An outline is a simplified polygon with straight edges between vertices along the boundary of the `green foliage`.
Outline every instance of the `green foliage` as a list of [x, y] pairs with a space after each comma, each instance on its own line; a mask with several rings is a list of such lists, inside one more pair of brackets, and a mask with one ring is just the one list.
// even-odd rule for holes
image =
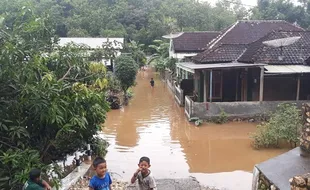
[[153, 62], [155, 63], [155, 68], [158, 72], [162, 73], [167, 69], [168, 69], [172, 72], [175, 72], [177, 59], [171, 58], [169, 58], [169, 43], [164, 42], [161, 40], [155, 40], [153, 41], [154, 45], [150, 45], [149, 47], [154, 53], [150, 59], [149, 62], [149, 64]]
[[132, 40], [133, 41], [131, 41], [125, 45], [125, 51], [130, 54], [133, 59], [138, 63], [139, 68], [145, 66], [146, 62], [146, 56], [143, 50], [144, 46], [144, 44], [140, 44]]
[[91, 140], [91, 150], [93, 151], [94, 155], [98, 156], [105, 157], [107, 153], [107, 149], [109, 145], [108, 142], [103, 139], [99, 137], [96, 137]]
[[106, 1], [96, 0], [89, 1], [81, 0], [39, 0], [0, 0], [0, 15], [10, 13], [10, 19], [6, 21], [8, 26], [14, 22], [14, 18], [19, 14], [18, 9], [24, 6], [31, 6], [36, 13], [42, 16], [47, 12], [50, 16], [54, 26], [57, 35], [64, 37], [124, 37], [129, 40], [134, 40], [143, 44], [146, 44], [145, 49], [152, 43], [154, 39], [159, 39], [164, 35], [172, 32], [189, 31], [208, 31], [219, 30], [229, 26], [238, 19], [245, 18], [248, 14], [242, 6], [237, 6], [230, 3], [220, 3], [213, 7], [206, 1], [201, 2], [190, 0], [160, 0], [137, 0], [133, 1], [121, 0], [116, 1], [104, 0]]
[[292, 23], [296, 22], [304, 28], [309, 28], [310, 24], [310, 1], [305, 0], [299, 0], [299, 4], [294, 3], [297, 1], [285, 0], [259, 0], [258, 2], [258, 6], [254, 8], [253, 7], [252, 13], [253, 11], [252, 19], [280, 19], [285, 20]]
[[57, 166], [53, 165], [45, 165], [41, 163], [40, 156], [38, 151], [28, 149], [24, 150], [14, 149], [8, 149], [5, 153], [1, 154], [0, 159], [0, 188], [3, 189], [13, 190], [16, 189], [21, 189], [24, 183], [28, 178], [30, 170], [34, 168], [40, 168], [43, 173], [48, 173], [52, 172], [60, 176], [42, 176], [45, 177], [52, 177], [51, 182], [53, 183], [52, 185], [56, 186], [59, 182], [58, 177], [62, 177], [61, 172]]
[[91, 62], [92, 61], [101, 62], [104, 57], [104, 53], [102, 49], [98, 49], [94, 50], [91, 54], [89, 58]]
[[138, 69], [137, 63], [132, 59], [132, 57], [126, 55], [122, 55], [115, 59], [116, 66], [115, 64], [115, 74], [119, 81], [120, 81], [121, 87], [124, 93], [125, 97], [128, 89], [135, 84], [135, 81]]
[[177, 59], [173, 58], [169, 58], [167, 62], [166, 61], [166, 66], [170, 71], [174, 73], [176, 71], [176, 67]]
[[108, 88], [107, 86], [108, 91], [113, 93], [116, 94], [120, 93], [122, 91], [121, 87], [121, 83], [120, 82], [115, 75], [111, 72], [107, 72], [107, 75], [106, 75], [108, 82]]
[[255, 148], [270, 147], [278, 147], [281, 140], [288, 142], [295, 145], [298, 141], [298, 137], [300, 136], [300, 132], [302, 125], [302, 119], [300, 114], [300, 110], [297, 109], [296, 105], [292, 104], [280, 104], [277, 108], [276, 112], [272, 114], [270, 120], [266, 123], [257, 126], [257, 132], [251, 135], [251, 138], [254, 140], [253, 145]]
[[130, 87], [127, 91], [127, 94], [128, 98], [132, 98], [134, 95], [133, 89], [131, 88]]
[[104, 123], [106, 114], [109, 109], [105, 96], [107, 87], [106, 70], [102, 63], [88, 62], [87, 53], [83, 47], [71, 44], [65, 47], [57, 47], [57, 51], [52, 50], [55, 45], [52, 40], [54, 35], [53, 24], [48, 17], [38, 17], [29, 8], [23, 8], [17, 16], [11, 15], [5, 18], [4, 23], [9, 23], [11, 27], [0, 25], [0, 36], [1, 40], [0, 47], [0, 66], [0, 145], [0, 179], [9, 178], [1, 183], [0, 189], [16, 188], [26, 177], [28, 171], [33, 167], [45, 166], [83, 147], [84, 144], [90, 141], [100, 128], [100, 124]]
[[216, 118], [214, 121], [215, 123], [219, 124], [223, 124], [227, 122], [228, 122], [228, 116], [226, 112], [222, 109], [221, 110], [220, 115], [217, 117]]

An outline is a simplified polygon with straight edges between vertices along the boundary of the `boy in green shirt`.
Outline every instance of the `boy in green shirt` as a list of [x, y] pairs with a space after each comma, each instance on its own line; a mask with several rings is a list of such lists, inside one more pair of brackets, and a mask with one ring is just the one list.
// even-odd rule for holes
[[52, 189], [50, 185], [45, 181], [41, 179], [41, 171], [38, 169], [32, 169], [29, 174], [29, 179], [25, 184], [23, 188], [23, 190], [50, 190]]

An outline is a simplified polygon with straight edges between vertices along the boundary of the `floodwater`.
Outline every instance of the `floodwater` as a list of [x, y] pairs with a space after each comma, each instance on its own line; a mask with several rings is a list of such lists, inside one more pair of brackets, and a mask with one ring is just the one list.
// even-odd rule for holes
[[[255, 124], [249, 123], [228, 123], [223, 125], [205, 124], [200, 127], [196, 127], [187, 121], [184, 113], [184, 109], [179, 107], [175, 102], [174, 98], [167, 85], [160, 80], [151, 70], [140, 72], [137, 77], [137, 85], [134, 89], [134, 97], [130, 101], [130, 105], [119, 110], [113, 110], [108, 113], [106, 122], [100, 136], [108, 140], [110, 144], [106, 158], [109, 170], [116, 173], [126, 180], [129, 180], [133, 173], [137, 168], [138, 161], [141, 156], [148, 156], [151, 160], [151, 169], [155, 178], [179, 178], [191, 176], [195, 177], [203, 184], [226, 189], [247, 190], [251, 188], [252, 172], [254, 165], [274, 157], [287, 151], [287, 149], [255, 150], [251, 147], [251, 141], [249, 138], [249, 134], [255, 131]], [[155, 87], [151, 89], [149, 81], [152, 76], [155, 80]]]

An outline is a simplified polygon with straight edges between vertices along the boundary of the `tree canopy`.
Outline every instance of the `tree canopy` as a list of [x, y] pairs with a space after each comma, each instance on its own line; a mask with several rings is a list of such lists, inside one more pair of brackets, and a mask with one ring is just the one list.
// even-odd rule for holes
[[127, 55], [122, 55], [115, 59], [116, 64], [115, 65], [115, 74], [118, 79], [120, 82], [121, 87], [124, 93], [125, 97], [128, 89], [135, 84], [136, 75], [138, 70], [138, 65], [132, 57]]
[[93, 137], [100, 128], [100, 126], [105, 120], [106, 113], [109, 109], [104, 93], [107, 87], [106, 68], [100, 63], [89, 63], [84, 47], [76, 45], [69, 45], [65, 47], [57, 47], [54, 41], [54, 28], [50, 17], [39, 17], [30, 9], [25, 7], [19, 10], [19, 14], [13, 17], [9, 15], [3, 19], [0, 28], [0, 134], [0, 189], [21, 189], [19, 185], [27, 179], [29, 170], [33, 167], [45, 166], [74, 152], [94, 140]]
[[258, 4], [252, 11], [253, 13], [251, 17], [253, 19], [269, 19], [274, 20], [278, 19], [285, 20], [292, 23], [296, 23], [295, 22], [305, 29], [309, 29], [310, 23], [310, 1], [308, 0], [298, 0], [297, 4], [296, 1], [288, 0], [258, 0]]
[[[70, 36], [75, 37], [124, 37], [129, 40], [134, 40], [139, 43], [147, 45], [151, 44], [156, 39], [160, 39], [162, 35], [172, 32], [181, 31], [192, 31], [219, 30], [228, 26], [238, 19], [246, 18], [248, 12], [241, 6], [237, 6], [231, 7], [223, 0], [214, 7], [207, 2], [199, 2], [195, 0], [96, 0], [87, 1], [83, 0], [73, 0], [69, 1], [65, 0], [2, 0], [0, 3], [0, 13], [5, 15], [9, 13], [11, 18], [5, 21], [7, 25], [12, 25], [14, 18], [18, 12], [18, 8], [28, 5], [31, 5], [36, 13], [40, 15], [48, 13], [55, 26], [56, 34], [62, 37]], [[237, 3], [241, 0], [235, 0]]]

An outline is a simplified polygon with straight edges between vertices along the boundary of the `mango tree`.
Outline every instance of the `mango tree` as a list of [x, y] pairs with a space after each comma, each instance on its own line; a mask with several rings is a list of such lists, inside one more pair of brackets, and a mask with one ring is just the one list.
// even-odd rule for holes
[[19, 15], [8, 17], [13, 25], [8, 27], [6, 18], [4, 18], [0, 28], [0, 137], [0, 189], [20, 189], [20, 185], [27, 179], [29, 170], [34, 167], [44, 168], [54, 161], [62, 159], [66, 154], [70, 154], [84, 147], [86, 143], [92, 142], [95, 135], [104, 121], [109, 107], [105, 99], [105, 91], [107, 84], [105, 67], [99, 63], [91, 63], [85, 58], [87, 54], [81, 46], [75, 46], [57, 47], [53, 39], [55, 30], [49, 17], [38, 17], [29, 8], [22, 8]]

